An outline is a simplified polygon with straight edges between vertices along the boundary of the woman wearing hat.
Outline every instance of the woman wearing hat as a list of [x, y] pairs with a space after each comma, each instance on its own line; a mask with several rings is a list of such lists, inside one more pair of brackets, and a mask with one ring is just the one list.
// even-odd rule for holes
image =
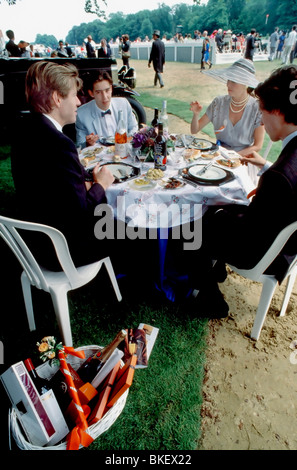
[[216, 97], [206, 110], [205, 114], [199, 119], [199, 115], [202, 109], [202, 105], [197, 101], [193, 101], [190, 106], [193, 116], [191, 124], [191, 133], [195, 134], [202, 130], [209, 122], [212, 122], [217, 139], [222, 147], [233, 150], [244, 156], [248, 155], [253, 151], [258, 151], [262, 148], [265, 130], [262, 121], [261, 113], [258, 106], [258, 101], [250, 95], [250, 91], [256, 87], [258, 82], [255, 76], [255, 71], [253, 63], [247, 59], [241, 58], [225, 70], [208, 71], [204, 73], [214, 78], [227, 84], [228, 95], [220, 96]]

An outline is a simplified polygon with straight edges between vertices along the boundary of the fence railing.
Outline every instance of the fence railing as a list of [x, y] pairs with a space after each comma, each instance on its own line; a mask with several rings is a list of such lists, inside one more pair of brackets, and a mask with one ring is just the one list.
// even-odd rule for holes
[[[166, 62], [173, 62], [200, 63], [202, 54], [202, 40], [193, 41], [195, 40], [183, 43], [177, 43], [169, 41], [164, 43], [165, 45], [165, 52]], [[151, 41], [146, 43], [131, 43], [130, 51], [131, 53], [131, 59], [138, 60], [148, 60], [150, 55], [152, 45]], [[210, 61], [215, 65], [216, 55], [216, 49], [214, 41], [211, 41]], [[118, 45], [111, 45], [114, 57], [120, 57], [118, 50]]]

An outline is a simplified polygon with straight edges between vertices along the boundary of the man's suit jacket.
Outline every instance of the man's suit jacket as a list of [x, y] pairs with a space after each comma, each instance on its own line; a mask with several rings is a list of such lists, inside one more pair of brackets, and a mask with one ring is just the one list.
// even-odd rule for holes
[[[256, 194], [248, 207], [243, 207], [236, 205], [225, 207], [214, 216], [208, 234], [204, 235], [207, 240], [209, 236], [210, 246], [213, 242], [217, 253], [223, 260], [240, 268], [251, 268], [260, 260], [281, 230], [291, 223], [297, 221], [297, 137], [294, 137], [285, 147], [276, 161], [260, 178]], [[294, 235], [283, 250], [281, 256], [275, 264], [274, 273], [281, 279], [297, 250], [297, 237]], [[223, 234], [223, 241], [214, 243], [218, 232]]]
[[153, 41], [149, 60], [149, 63], [153, 62], [153, 66], [155, 71], [161, 73], [163, 72], [163, 67], [165, 63], [165, 47], [163, 41], [162, 42], [159, 38]]
[[[104, 188], [98, 184], [94, 184], [88, 192], [85, 186], [86, 172], [80, 162], [75, 145], [72, 140], [59, 131], [51, 121], [44, 115], [35, 114], [18, 123], [18, 137], [12, 145], [12, 172], [16, 190], [20, 219], [27, 220], [52, 226], [63, 232], [69, 244], [71, 253], [79, 265], [89, 260], [89, 254], [97, 260], [100, 249], [104, 244], [99, 245], [94, 236], [94, 225], [97, 220], [94, 216], [94, 210], [97, 205], [106, 201]], [[46, 265], [49, 261], [45, 250], [41, 250], [41, 244], [39, 256], [44, 258]], [[88, 249], [96, 245], [96, 252], [88, 253]]]
[[98, 49], [97, 54], [98, 58], [110, 57], [111, 55], [111, 49], [109, 44], [107, 44], [106, 47], [106, 53], [102, 47], [101, 47]]
[[[78, 110], [76, 124], [76, 135], [77, 145], [83, 147], [86, 145], [86, 136], [92, 133], [96, 134], [100, 137], [110, 137], [110, 135], [105, 135], [101, 125], [101, 119], [106, 119], [99, 117], [100, 111], [96, 104], [95, 99], [77, 108]], [[138, 129], [138, 125], [127, 98], [112, 98], [110, 109], [115, 118], [115, 122], [118, 123], [118, 114], [121, 109], [123, 112], [123, 119], [127, 126], [128, 135], [133, 135]], [[116, 127], [115, 127], [111, 135], [114, 135], [116, 131]]]
[[6, 48], [8, 52], [11, 57], [21, 57], [22, 52], [19, 47], [15, 44], [13, 40], [9, 40], [6, 44]]

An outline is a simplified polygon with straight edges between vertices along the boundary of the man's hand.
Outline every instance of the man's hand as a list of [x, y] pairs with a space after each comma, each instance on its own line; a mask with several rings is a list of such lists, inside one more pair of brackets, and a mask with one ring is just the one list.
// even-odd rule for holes
[[253, 164], [261, 168], [265, 165], [266, 161], [263, 157], [258, 154], [258, 153], [254, 151], [249, 154], [250, 155], [242, 156], [241, 155], [240, 160], [243, 165], [247, 165], [249, 163]]
[[86, 140], [87, 146], [91, 146], [95, 145], [95, 144], [98, 140], [99, 138], [97, 134], [91, 133], [91, 134], [86, 136]]
[[99, 183], [104, 189], [105, 190], [112, 184], [115, 178], [114, 177], [110, 170], [104, 164], [101, 168], [99, 163], [94, 167], [93, 172], [93, 179], [95, 183]]

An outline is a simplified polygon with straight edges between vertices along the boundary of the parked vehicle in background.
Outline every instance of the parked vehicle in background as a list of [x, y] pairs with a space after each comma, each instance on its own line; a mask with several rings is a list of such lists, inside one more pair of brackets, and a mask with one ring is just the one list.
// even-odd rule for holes
[[[48, 57], [36, 58], [12, 58], [2, 57], [0, 60], [0, 83], [3, 96], [0, 102], [0, 118], [1, 142], [8, 142], [10, 125], [14, 122], [15, 117], [21, 114], [24, 118], [29, 111], [25, 97], [25, 79], [28, 68], [37, 60], [45, 60], [60, 63], [70, 62], [77, 67], [84, 84], [79, 96], [82, 104], [92, 99], [89, 95], [88, 90], [88, 82], [92, 75], [101, 70], [109, 72], [113, 80], [113, 96], [124, 97], [128, 100], [132, 107], [138, 123], [146, 123], [146, 114], [144, 109], [141, 104], [137, 99], [138, 93], [132, 89], [136, 84], [136, 75], [134, 69], [131, 71], [118, 71], [117, 62], [115, 58], [82, 58], [78, 57], [66, 58], [52, 58]], [[71, 138], [75, 139], [75, 126], [70, 126], [66, 131]]]

